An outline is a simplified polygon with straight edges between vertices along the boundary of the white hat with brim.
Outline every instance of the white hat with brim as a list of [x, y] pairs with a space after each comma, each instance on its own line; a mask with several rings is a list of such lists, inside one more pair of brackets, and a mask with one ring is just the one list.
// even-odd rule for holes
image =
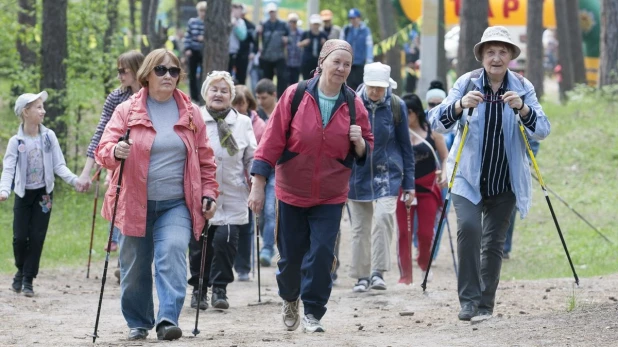
[[[367, 64], [364, 67], [363, 83], [367, 86], [388, 88], [393, 86], [391, 82], [390, 74], [391, 70], [390, 66], [377, 62], [375, 63]], [[396, 89], [396, 82], [394, 87]]]
[[512, 48], [512, 55], [511, 59], [514, 60], [520, 55], [521, 51], [519, 47], [513, 43], [509, 32], [507, 28], [503, 26], [493, 26], [487, 28], [484, 32], [481, 41], [474, 46], [474, 54], [477, 61], [482, 62], [482, 51], [481, 51], [483, 44], [490, 42], [502, 43], [506, 44]]
[[41, 98], [44, 103], [48, 99], [48, 94], [45, 90], [37, 94], [27, 93], [20, 95], [16, 101], [14, 110], [15, 114], [19, 117], [28, 104], [40, 98]]
[[278, 8], [276, 4], [272, 2], [270, 3], [268, 3], [265, 7], [265, 11], [266, 13], [273, 12], [277, 12]]

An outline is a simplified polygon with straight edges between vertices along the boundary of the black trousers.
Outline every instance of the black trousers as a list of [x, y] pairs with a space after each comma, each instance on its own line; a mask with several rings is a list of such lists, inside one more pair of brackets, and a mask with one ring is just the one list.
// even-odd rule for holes
[[[200, 84], [202, 79], [203, 69], [203, 59], [202, 52], [194, 50], [191, 50], [192, 54], [189, 58], [189, 80], [190, 94], [191, 98], [194, 102], [199, 103], [201, 99], [200, 96]], [[197, 74], [198, 67], [201, 67], [199, 77]]]
[[240, 84], [245, 85], [247, 75], [247, 71], [249, 62], [249, 55], [245, 53], [238, 53], [240, 54], [236, 54], [235, 58], [236, 78], [237, 83]]
[[301, 73], [301, 67], [292, 67], [288, 66], [287, 69], [288, 77], [287, 75], [288, 86], [299, 82], [299, 78]]
[[[238, 242], [240, 225], [223, 225], [219, 226], [210, 226], [208, 230], [205, 266], [204, 271], [204, 284], [208, 286], [226, 288], [228, 284], [234, 281], [233, 266], [238, 247]], [[187, 283], [194, 287], [194, 291], [199, 291], [199, 279], [202, 251], [202, 244], [192, 237], [189, 244], [189, 263], [191, 276]]]
[[279, 99], [287, 87], [286, 68], [287, 68], [285, 59], [280, 59], [274, 62], [271, 62], [260, 59], [260, 67], [263, 74], [263, 78], [271, 79], [272, 81], [276, 73], [277, 79], [277, 96]]
[[312, 58], [304, 61], [303, 61], [301, 69], [302, 75], [304, 80], [308, 80], [312, 78], [314, 76], [310, 73], [317, 68], [318, 61], [316, 57], [315, 59]]
[[13, 248], [16, 267], [23, 275], [26, 279], [36, 278], [39, 268], [40, 260], [51, 214], [53, 193], [47, 194], [45, 186], [43, 188], [32, 190], [26, 190], [23, 198], [16, 195], [14, 205], [13, 238]]
[[363, 83], [364, 65], [352, 65], [351, 71], [348, 77], [347, 81], [347, 85], [355, 91], [356, 91], [359, 85]]

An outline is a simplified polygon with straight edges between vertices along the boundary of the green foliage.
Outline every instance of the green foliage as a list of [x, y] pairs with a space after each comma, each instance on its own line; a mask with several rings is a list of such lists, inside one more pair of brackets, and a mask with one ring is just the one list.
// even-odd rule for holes
[[[549, 102], [543, 104], [552, 126], [551, 135], [542, 142], [537, 160], [546, 185], [558, 194], [609, 238], [615, 244], [609, 244], [552, 195], [549, 195], [575, 267], [579, 277], [586, 277], [618, 272], [618, 222], [615, 217], [615, 208], [618, 204], [618, 170], [618, 135], [615, 130], [614, 107], [617, 96], [615, 87], [599, 91], [586, 87], [581, 87], [570, 94], [570, 102], [564, 106]], [[516, 219], [513, 250], [510, 260], [503, 263], [503, 278], [532, 279], [551, 277], [572, 277], [571, 271], [544, 197], [538, 183], [533, 180], [533, 198], [531, 211], [525, 220]]]

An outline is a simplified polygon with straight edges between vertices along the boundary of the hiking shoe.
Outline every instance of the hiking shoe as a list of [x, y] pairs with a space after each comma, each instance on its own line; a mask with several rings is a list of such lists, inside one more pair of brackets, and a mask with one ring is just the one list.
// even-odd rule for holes
[[506, 260], [510, 259], [510, 252], [504, 252], [503, 255], [503, 259]]
[[246, 282], [250, 281], [249, 273], [238, 273], [237, 279], [241, 282]]
[[114, 271], [114, 275], [117, 279], [117, 283], [120, 283], [120, 269], [117, 269]]
[[265, 267], [270, 267], [271, 265], [271, 260], [273, 256], [272, 251], [268, 249], [264, 248], [263, 248], [260, 253], [259, 260], [261, 265]]
[[288, 331], [293, 331], [297, 329], [300, 323], [299, 309], [299, 305], [300, 299], [289, 302], [285, 300], [283, 301], [282, 312], [282, 317], [283, 323]]
[[23, 287], [22, 291], [25, 296], [28, 297], [32, 297], [34, 296], [33, 285], [33, 279], [24, 277], [23, 282]]
[[23, 276], [20, 270], [15, 275], [13, 279], [13, 282], [10, 289], [16, 293], [21, 293], [22, 289]]
[[467, 303], [469, 304], [464, 304], [461, 310], [458, 315], [459, 320], [465, 321], [469, 321], [474, 317], [478, 315], [478, 310], [477, 306], [471, 303]]
[[354, 286], [353, 288], [353, 292], [367, 292], [369, 289], [369, 280], [365, 278], [360, 278]]
[[218, 287], [214, 287], [213, 290], [211, 303], [213, 308], [220, 309], [227, 309], [229, 308], [229, 304], [227, 300], [226, 291], [226, 289]]
[[162, 321], [158, 326], [156, 330], [157, 334], [158, 340], [167, 340], [169, 341], [179, 339], [182, 335], [182, 330], [178, 326], [166, 321]]
[[[196, 290], [192, 292], [191, 303], [191, 308], [197, 309], [198, 305], [199, 296], [199, 292], [200, 291]], [[205, 291], [202, 295], [201, 301], [199, 303], [199, 308], [202, 310], [206, 310], [208, 307], [208, 297], [206, 292]]]
[[306, 332], [310, 333], [319, 332], [325, 332], [325, 330], [320, 321], [317, 319], [311, 314], [307, 314], [303, 319], [303, 331]]
[[385, 290], [387, 289], [386, 284], [382, 277], [376, 274], [372, 276], [371, 281], [370, 287], [371, 289], [380, 290]]
[[146, 339], [148, 335], [148, 331], [146, 329], [136, 328], [131, 328], [128, 335], [127, 340], [142, 340]]

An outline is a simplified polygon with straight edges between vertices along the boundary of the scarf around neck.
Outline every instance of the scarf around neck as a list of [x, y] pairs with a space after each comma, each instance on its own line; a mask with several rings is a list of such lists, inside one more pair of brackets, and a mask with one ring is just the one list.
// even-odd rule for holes
[[233, 156], [237, 154], [239, 150], [238, 146], [233, 136], [230, 128], [225, 119], [231, 110], [231, 108], [219, 111], [213, 110], [209, 108], [206, 108], [207, 111], [217, 123], [217, 127], [220, 143], [223, 148], [226, 148], [229, 155]]

